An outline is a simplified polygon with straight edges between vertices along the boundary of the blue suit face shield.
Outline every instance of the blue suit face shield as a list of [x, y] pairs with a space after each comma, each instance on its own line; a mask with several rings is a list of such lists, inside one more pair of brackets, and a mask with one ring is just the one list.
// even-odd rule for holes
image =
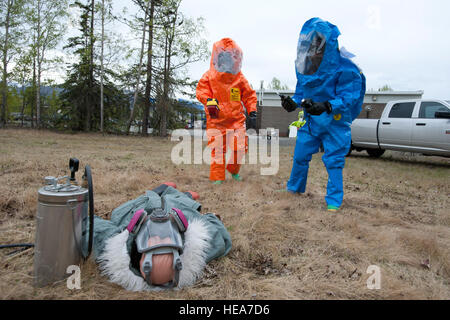
[[316, 73], [320, 66], [322, 62], [324, 56], [326, 45], [326, 39], [324, 35], [317, 31], [312, 31], [308, 34], [301, 34], [298, 45], [296, 65], [297, 72], [303, 75], [312, 75]]

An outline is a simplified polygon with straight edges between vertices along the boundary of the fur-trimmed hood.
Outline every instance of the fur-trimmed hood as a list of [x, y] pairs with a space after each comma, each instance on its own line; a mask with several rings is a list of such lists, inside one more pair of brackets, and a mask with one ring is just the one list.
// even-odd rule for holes
[[[149, 286], [143, 278], [135, 274], [130, 268], [130, 256], [127, 247], [127, 241], [129, 237], [129, 232], [125, 229], [124, 231], [106, 240], [105, 246], [103, 251], [97, 259], [102, 275], [107, 276], [111, 282], [117, 284], [130, 291], [156, 291], [165, 290], [160, 287], [153, 286]], [[184, 235], [185, 239], [183, 252], [180, 256], [183, 268], [180, 272], [180, 276], [178, 288], [191, 286], [202, 276], [203, 270], [206, 264], [207, 253], [211, 237], [206, 225], [201, 219], [195, 219], [189, 222], [189, 226]]]

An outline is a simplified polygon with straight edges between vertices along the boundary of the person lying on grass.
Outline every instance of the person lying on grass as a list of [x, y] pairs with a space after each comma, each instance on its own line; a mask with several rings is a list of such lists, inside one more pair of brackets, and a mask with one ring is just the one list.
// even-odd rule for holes
[[131, 201], [126, 202], [112, 211], [111, 220], [106, 220], [96, 216], [94, 223], [94, 248], [93, 253], [103, 276], [108, 277], [110, 281], [117, 284], [130, 291], [155, 291], [192, 286], [201, 277], [204, 267], [211, 261], [227, 255], [231, 249], [232, 243], [230, 235], [218, 215], [211, 213], [201, 214], [201, 205], [198, 201], [198, 195], [194, 192], [181, 192], [177, 190], [175, 185], [168, 183], [160, 186]]

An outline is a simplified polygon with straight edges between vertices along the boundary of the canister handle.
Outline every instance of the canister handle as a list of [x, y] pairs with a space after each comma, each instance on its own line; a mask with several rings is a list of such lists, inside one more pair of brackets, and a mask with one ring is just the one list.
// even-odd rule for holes
[[83, 259], [87, 260], [90, 255], [92, 251], [93, 242], [94, 220], [94, 195], [92, 177], [91, 170], [91, 166], [87, 165], [86, 164], [84, 177], [87, 181], [88, 186], [89, 206], [89, 234], [88, 251], [87, 256]]

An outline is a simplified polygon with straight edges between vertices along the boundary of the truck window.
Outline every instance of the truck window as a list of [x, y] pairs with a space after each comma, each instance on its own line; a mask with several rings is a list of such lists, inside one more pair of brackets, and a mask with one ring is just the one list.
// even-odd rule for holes
[[432, 119], [436, 118], [435, 117], [435, 113], [438, 112], [446, 111], [450, 111], [448, 108], [440, 103], [436, 102], [422, 102], [419, 114], [419, 118]]
[[398, 103], [394, 105], [393, 106], [390, 112], [389, 117], [390, 118], [411, 118], [414, 110], [415, 104], [415, 102], [411, 102], [409, 103]]

